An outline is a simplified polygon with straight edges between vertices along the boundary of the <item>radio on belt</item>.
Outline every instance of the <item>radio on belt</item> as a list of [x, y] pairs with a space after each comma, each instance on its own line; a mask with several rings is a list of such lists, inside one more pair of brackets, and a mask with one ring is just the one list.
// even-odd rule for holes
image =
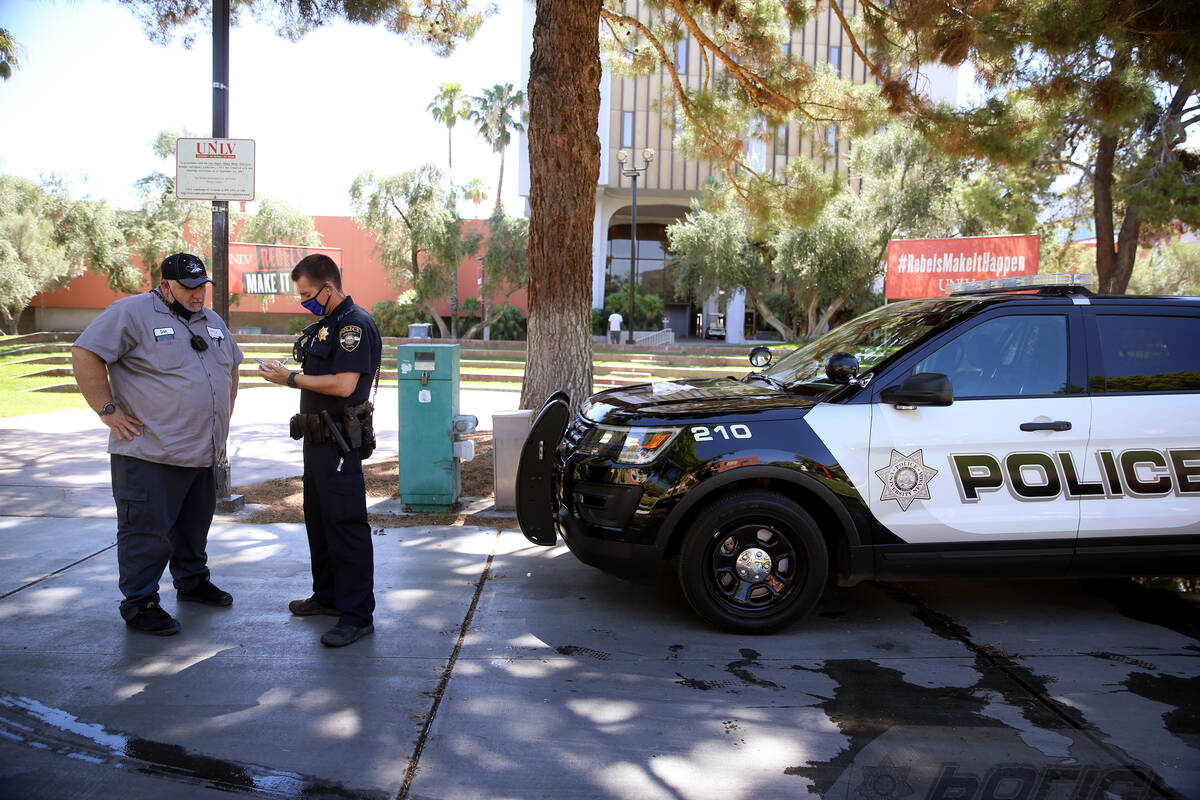
[[460, 462], [472, 460], [474, 455], [474, 441], [459, 438], [476, 430], [478, 421], [473, 415], [459, 415], [459, 374], [460, 354], [458, 345], [424, 343], [398, 345], [399, 493], [406, 509], [412, 511], [449, 511], [454, 509], [461, 492]]

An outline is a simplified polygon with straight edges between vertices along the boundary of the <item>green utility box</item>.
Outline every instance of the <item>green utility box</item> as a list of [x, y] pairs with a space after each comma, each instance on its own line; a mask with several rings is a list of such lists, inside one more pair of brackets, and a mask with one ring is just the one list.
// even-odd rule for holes
[[460, 461], [473, 459], [473, 440], [458, 441], [459, 434], [474, 432], [477, 422], [473, 416], [459, 416], [459, 346], [455, 344], [398, 344], [399, 493], [406, 509], [412, 511], [452, 511], [461, 493]]

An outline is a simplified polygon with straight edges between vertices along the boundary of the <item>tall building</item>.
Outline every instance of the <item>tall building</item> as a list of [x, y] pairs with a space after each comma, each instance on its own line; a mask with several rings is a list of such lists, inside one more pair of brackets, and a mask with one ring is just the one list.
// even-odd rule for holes
[[[706, 180], [717, 176], [721, 165], [685, 159], [675, 151], [675, 128], [663, 120], [673, 105], [674, 89], [668, 69], [662, 68], [655, 74], [638, 78], [616, 77], [606, 68], [601, 79], [601, 107], [598, 121], [601, 155], [593, 230], [593, 308], [603, 308], [606, 296], [629, 283], [632, 263], [632, 182], [624, 176], [617, 155], [622, 149], [628, 153], [627, 167], [643, 165], [642, 150], [652, 148], [655, 156], [637, 186], [636, 281], [640, 289], [662, 296], [668, 326], [679, 336], [704, 336], [707, 331], [727, 330], [729, 341], [743, 341], [744, 298], [731, 286], [729, 297], [677, 298], [667, 251], [666, 226], [684, 216]], [[826, 170], [844, 171], [851, 142], [834, 124], [815, 132], [793, 122], [773, 130], [754, 131], [745, 156], [754, 168], [782, 171], [790, 159], [820, 157]], [[841, 76], [857, 85], [875, 81], [860, 58], [854, 53], [837, 18], [824, 3], [803, 28], [795, 30], [781, 55], [815, 65], [829, 63]], [[704, 68], [698, 47], [690, 35], [676, 46], [673, 56], [677, 72], [688, 87], [699, 88]], [[932, 69], [929, 74], [930, 85], [921, 87], [932, 95], [953, 102], [957, 78], [953, 71]], [[523, 81], [527, 86], [535, 12], [533, 2], [524, 0]], [[528, 199], [530, 165], [527, 137], [521, 133], [520, 194]], [[640, 0], [627, 0], [625, 10], [645, 19], [646, 13]], [[847, 13], [858, 14], [857, 0], [848, 0]]]

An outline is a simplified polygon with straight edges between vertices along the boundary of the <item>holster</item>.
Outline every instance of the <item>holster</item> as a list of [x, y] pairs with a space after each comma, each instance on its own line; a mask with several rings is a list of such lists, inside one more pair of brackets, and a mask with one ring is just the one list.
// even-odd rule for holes
[[368, 400], [356, 406], [346, 407], [344, 417], [343, 430], [351, 448], [357, 448], [362, 459], [366, 459], [372, 454], [376, 447], [376, 439], [373, 424], [373, 405]]

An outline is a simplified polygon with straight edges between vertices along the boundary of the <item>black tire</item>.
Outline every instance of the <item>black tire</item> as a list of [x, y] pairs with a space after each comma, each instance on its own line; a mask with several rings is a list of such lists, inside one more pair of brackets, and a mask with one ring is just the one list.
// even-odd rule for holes
[[799, 504], [775, 492], [751, 489], [722, 496], [699, 510], [680, 547], [677, 570], [681, 591], [698, 615], [714, 626], [739, 633], [762, 634], [779, 631], [802, 618], [818, 603], [830, 573], [827, 549], [817, 524]]

